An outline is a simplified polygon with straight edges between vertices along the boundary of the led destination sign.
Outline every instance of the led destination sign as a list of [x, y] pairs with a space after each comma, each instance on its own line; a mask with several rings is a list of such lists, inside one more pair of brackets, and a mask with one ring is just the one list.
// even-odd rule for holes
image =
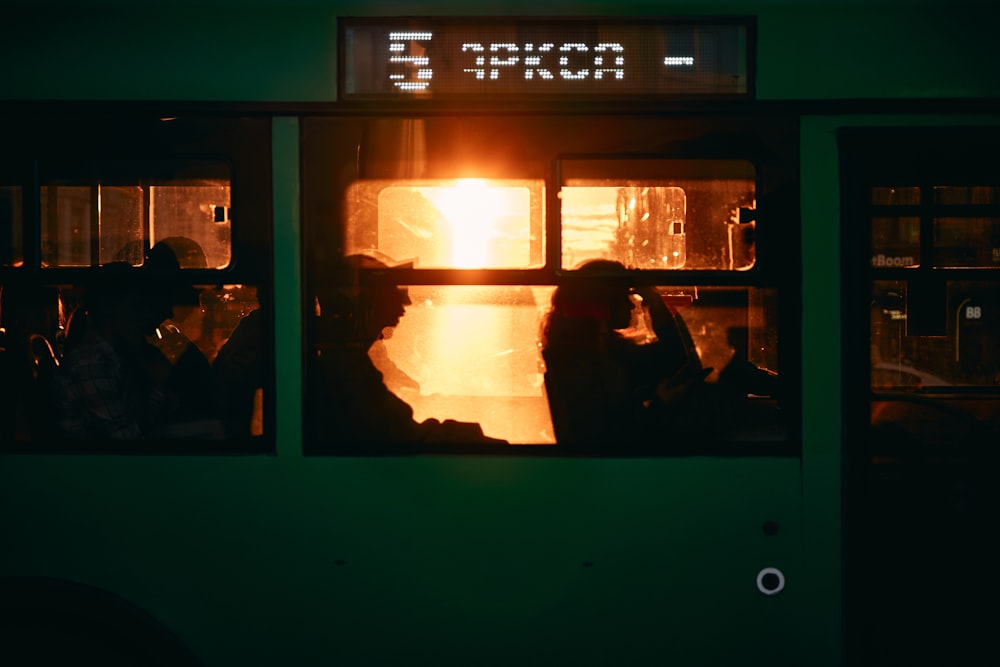
[[467, 98], [562, 96], [606, 97], [646, 95], [667, 96], [745, 96], [749, 94], [747, 24], [734, 22], [698, 24], [657, 21], [632, 22], [561, 19], [342, 19], [340, 23], [341, 65], [341, 96], [346, 99]]

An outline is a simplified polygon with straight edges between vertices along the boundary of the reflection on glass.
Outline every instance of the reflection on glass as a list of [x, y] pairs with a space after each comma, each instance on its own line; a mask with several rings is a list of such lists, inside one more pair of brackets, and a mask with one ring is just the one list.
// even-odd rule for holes
[[[871, 422], [877, 434], [873, 442], [884, 447], [923, 445], [964, 445], [995, 440], [1000, 411], [995, 391], [1000, 384], [1000, 297], [993, 282], [946, 281], [944, 294], [934, 294], [931, 299], [945, 303], [919, 303], [937, 311], [944, 318], [934, 335], [908, 335], [908, 298], [923, 298], [905, 281], [873, 281], [870, 305], [870, 385], [875, 397], [871, 404]], [[1000, 267], [1000, 218], [982, 216], [982, 209], [963, 208], [993, 206], [998, 202], [998, 186], [933, 186], [933, 201], [921, 200], [919, 188], [873, 188], [872, 195], [874, 205], [921, 205], [923, 214], [933, 216], [933, 238], [919, 238], [919, 218], [872, 218], [873, 266], [915, 266], [921, 250], [930, 251], [933, 269]]]
[[892, 267], [914, 267], [919, 265], [920, 249], [920, 221], [918, 217], [874, 217], [872, 221], [872, 266], [877, 268]]
[[128, 261], [134, 265], [142, 263], [143, 251], [142, 239], [143, 199], [143, 189], [138, 186], [97, 186], [97, 208], [99, 219], [100, 263], [104, 264], [114, 261]]
[[543, 258], [543, 190], [541, 181], [469, 179], [398, 181], [365, 180], [352, 183], [346, 199], [348, 253], [375, 250], [397, 260], [411, 260], [419, 268], [523, 268], [541, 265]]
[[950, 268], [968, 267], [973, 268], [1000, 267], [1000, 218], [941, 217], [934, 219], [934, 258], [933, 263], [935, 267]]
[[42, 228], [41, 239], [41, 255], [42, 265], [51, 267], [66, 266], [88, 266], [92, 264], [92, 238], [96, 237], [91, 215], [98, 196], [96, 186], [42, 186], [40, 190], [41, 200], [40, 204]]
[[45, 185], [41, 187], [42, 266], [89, 266], [117, 261], [142, 265], [147, 248], [162, 240], [181, 238], [200, 249], [189, 258], [179, 257], [182, 268], [225, 268], [231, 260], [230, 184], [226, 179], [207, 179], [194, 184], [130, 185]]
[[715, 369], [707, 378], [712, 383], [731, 363], [746, 361], [758, 368], [775, 373], [779, 372], [777, 334], [778, 296], [776, 290], [756, 288], [688, 287], [662, 287], [658, 289], [669, 308], [682, 317], [690, 333], [703, 365]]
[[946, 205], [986, 205], [1000, 202], [1000, 187], [980, 186], [934, 186], [934, 203]]
[[0, 185], [0, 265], [9, 266], [17, 266], [23, 263], [23, 224], [22, 191], [21, 186], [6, 186]]
[[873, 187], [871, 203], [875, 205], [918, 205], [920, 202], [920, 187]]
[[747, 178], [717, 177], [672, 179], [668, 181], [644, 179], [568, 178], [561, 191], [562, 266], [571, 269], [591, 259], [615, 259], [630, 268], [744, 270], [755, 264], [755, 187], [751, 170]]
[[1000, 296], [992, 283], [953, 281], [947, 283], [947, 331], [945, 336], [906, 336], [906, 282], [878, 281], [873, 284], [871, 307], [871, 424], [875, 428], [874, 451], [896, 456], [918, 453], [914, 446], [968, 446], [995, 442], [1000, 419], [1000, 404], [996, 390], [1000, 384]]
[[997, 386], [1000, 381], [1000, 296], [993, 285], [987, 282], [949, 281], [947, 285], [947, 331], [945, 336], [911, 336], [906, 333], [906, 297], [907, 285], [905, 281], [874, 281], [870, 306], [872, 389], [876, 391], [894, 391], [898, 390], [931, 391], [946, 388]]
[[563, 266], [577, 266], [588, 259], [607, 258], [610, 252], [626, 256], [620, 261], [629, 267], [683, 269], [687, 261], [687, 237], [684, 229], [687, 220], [685, 191], [677, 187], [624, 186], [595, 186], [591, 187], [564, 187], [561, 194], [562, 218]]
[[231, 262], [231, 210], [230, 187], [227, 181], [218, 180], [196, 185], [163, 185], [150, 187], [150, 237], [153, 244], [167, 238], [185, 237], [197, 243], [201, 248], [202, 254], [193, 253], [179, 258], [182, 268], [202, 268], [223, 269]]

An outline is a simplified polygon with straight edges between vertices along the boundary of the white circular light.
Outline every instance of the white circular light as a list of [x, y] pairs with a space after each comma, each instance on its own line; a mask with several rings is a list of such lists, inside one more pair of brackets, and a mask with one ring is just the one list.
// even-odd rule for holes
[[[772, 596], [782, 591], [785, 585], [785, 578], [783, 574], [779, 569], [771, 567], [766, 567], [759, 572], [756, 579], [756, 583], [759, 591], [765, 595]], [[769, 575], [774, 575], [777, 579], [777, 584], [772, 587], [765, 585], [764, 579]]]

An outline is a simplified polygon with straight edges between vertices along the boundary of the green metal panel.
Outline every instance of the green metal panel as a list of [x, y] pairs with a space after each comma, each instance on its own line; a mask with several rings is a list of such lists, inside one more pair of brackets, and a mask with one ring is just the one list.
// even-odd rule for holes
[[[803, 117], [801, 147], [803, 286], [803, 453], [800, 459], [597, 459], [434, 457], [359, 459], [301, 457], [301, 270], [298, 201], [298, 120], [278, 117], [273, 124], [278, 455], [220, 458], [5, 456], [0, 467], [0, 574], [64, 577], [116, 592], [154, 614], [212, 665], [331, 664], [714, 664], [837, 665], [840, 657], [841, 513], [839, 198], [835, 130], [842, 125], [996, 123], [997, 117]], [[725, 13], [757, 16], [758, 99], [801, 99], [995, 97], [1000, 91], [985, 11], [951, 5], [893, 2], [809, 5], [775, 1], [666, 4], [659, 2], [478, 3], [249, 2], [206, 2], [29, 3], [5, 11], [0, 26], [0, 100], [160, 100], [334, 102], [337, 15], [376, 14], [642, 14]], [[769, 598], [756, 590], [755, 576], [770, 565], [787, 575], [787, 589]], [[778, 535], [765, 535], [762, 524], [777, 521]]]
[[[797, 459], [602, 460], [477, 458], [309, 459], [282, 456], [251, 458], [128, 458], [128, 474], [117, 457], [23, 457], [6, 459], [0, 483], [6, 535], [33, 535], [7, 544], [0, 557], [2, 572], [65, 577], [116, 592], [156, 616], [211, 665], [331, 664], [726, 664], [752, 657], [781, 665], [823, 664], [810, 639], [814, 612], [804, 575]], [[788, 577], [786, 590], [769, 598], [756, 590], [756, 574], [765, 566], [780, 567]], [[761, 526], [769, 519], [779, 524], [778, 535], [766, 536]], [[31, 509], [10, 512], [11, 503], [34, 499]]]
[[1000, 75], [994, 67], [980, 67], [982, 63], [995, 62], [993, 27], [995, 23], [995, 9], [985, 3], [895, 2], [854, 3], [807, 3], [791, 6], [762, 8], [758, 16], [758, 99], [860, 99], [990, 97], [1000, 96]]
[[[841, 271], [850, 269], [842, 266], [839, 155], [835, 132], [842, 127], [918, 127], [996, 125], [1000, 117], [965, 115], [946, 116], [917, 114], [907, 116], [866, 114], [846, 116], [804, 116], [801, 120], [801, 156], [803, 283], [802, 329], [803, 343], [803, 445], [802, 467], [803, 555], [809, 585], [814, 587], [815, 599], [826, 601], [812, 609], [818, 626], [842, 631], [842, 551], [844, 540], [850, 538], [850, 527], [842, 534], [842, 448], [852, 444], [843, 442], [840, 418], [842, 410], [841, 360]], [[843, 645], [831, 636], [825, 644], [839, 654]]]
[[799, 3], [782, 0], [681, 3], [643, 1], [535, 3], [517, 0], [505, 3], [426, 2], [339, 2], [332, 0], [239, 3], [223, 0], [208, 2], [103, 2], [82, 7], [72, 2], [27, 3], [6, 11], [0, 26], [0, 62], [4, 63], [0, 99], [287, 101], [310, 102], [336, 100], [336, 17], [356, 15], [636, 15], [737, 14], [757, 17], [758, 99], [804, 99], [988, 97], [1000, 96], [1000, 75], [995, 68], [975, 66], [993, 61], [991, 8], [981, 3], [904, 2], [900, 1]]

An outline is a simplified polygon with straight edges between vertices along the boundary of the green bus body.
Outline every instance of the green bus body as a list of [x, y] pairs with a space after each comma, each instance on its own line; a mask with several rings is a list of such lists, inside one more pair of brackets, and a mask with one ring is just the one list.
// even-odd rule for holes
[[[269, 117], [275, 318], [272, 453], [216, 455], [33, 454], [22, 451], [0, 455], [0, 596], [0, 621], [0, 647], [29, 645], [31, 655], [64, 658], [55, 644], [89, 646], [59, 610], [69, 599], [111, 596], [148, 615], [203, 665], [840, 665], [850, 653], [850, 597], [846, 601], [845, 440], [842, 428], [842, 334], [841, 188], [837, 132], [848, 127], [997, 126], [1000, 122], [1000, 83], [986, 9], [937, 3], [651, 2], [341, 2], [333, 0], [213, 2], [20, 3], [0, 10], [0, 113], [4, 119], [42, 110], [58, 125], [61, 114], [143, 108], [167, 116], [191, 112]], [[729, 113], [786, 113], [798, 118], [801, 231], [801, 390], [801, 453], [764, 456], [574, 457], [513, 455], [303, 456], [304, 262], [299, 143], [303, 117], [342, 112], [337, 91], [338, 16], [475, 16], [746, 16], [756, 22], [754, 101], [710, 103]], [[786, 585], [774, 596], [758, 591], [757, 577], [767, 567], [782, 571]], [[130, 642], [110, 611], [101, 628], [113, 642]], [[24, 583], [54, 592], [51, 612], [25, 610], [48, 598]]]

